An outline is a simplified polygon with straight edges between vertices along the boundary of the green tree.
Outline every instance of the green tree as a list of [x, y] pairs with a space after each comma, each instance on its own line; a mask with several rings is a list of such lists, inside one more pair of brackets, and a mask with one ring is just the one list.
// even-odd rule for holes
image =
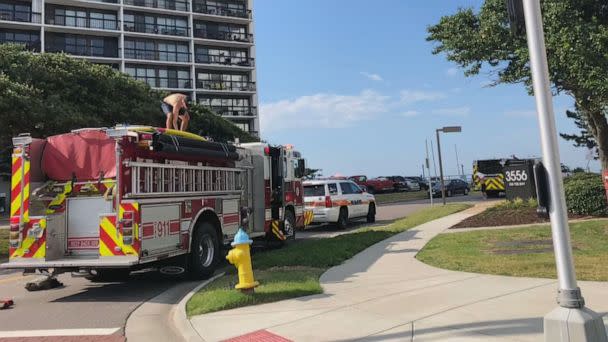
[[[0, 121], [0, 168], [6, 171], [9, 167], [9, 158], [12, 143], [10, 139], [20, 133], [27, 132], [36, 137], [45, 137], [84, 127], [108, 127], [124, 123], [158, 126], [164, 125], [165, 118], [160, 109], [160, 102], [164, 94], [152, 89], [145, 83], [134, 79], [107, 66], [93, 64], [84, 60], [70, 57], [64, 54], [34, 54], [17, 45], [1, 44], [0, 49]], [[237, 136], [243, 141], [255, 140], [231, 123], [199, 106], [193, 106], [191, 127], [195, 133], [202, 133], [221, 141], [233, 140]]]
[[[606, 119], [608, 100], [608, 7], [607, 1], [585, 0], [543, 0], [542, 6], [546, 43], [550, 73], [554, 94], [565, 93], [574, 99], [576, 112], [571, 112], [567, 115], [574, 119], [582, 130], [580, 135], [564, 135], [579, 145], [587, 147], [590, 142], [597, 144], [602, 167], [608, 170], [608, 123]], [[493, 85], [504, 83], [523, 83], [532, 94], [528, 50], [525, 36], [513, 36], [510, 31], [505, 0], [486, 0], [478, 11], [471, 9], [459, 9], [456, 14], [442, 17], [437, 24], [429, 27], [427, 40], [436, 43], [433, 54], [445, 53], [448, 60], [456, 63], [462, 67], [466, 76], [476, 75], [488, 71], [493, 79]]]

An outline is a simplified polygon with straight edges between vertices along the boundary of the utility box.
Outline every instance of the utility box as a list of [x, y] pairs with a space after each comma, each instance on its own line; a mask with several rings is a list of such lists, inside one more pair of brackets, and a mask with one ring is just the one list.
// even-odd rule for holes
[[533, 169], [535, 161], [534, 159], [526, 159], [524, 160], [508, 160], [504, 167], [505, 185], [506, 196], [507, 200], [512, 200], [519, 198], [526, 200], [532, 198], [536, 198], [536, 189]]

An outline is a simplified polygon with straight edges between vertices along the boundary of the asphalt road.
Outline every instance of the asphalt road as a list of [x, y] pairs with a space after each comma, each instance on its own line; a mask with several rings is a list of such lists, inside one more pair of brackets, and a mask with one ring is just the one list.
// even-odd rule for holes
[[[39, 330], [41, 335], [56, 335], [65, 331], [85, 335], [91, 335], [101, 332], [115, 336], [123, 336], [127, 317], [142, 303], [155, 297], [178, 284], [183, 284], [182, 280], [165, 276], [156, 271], [143, 271], [132, 274], [129, 282], [95, 283], [83, 278], [74, 278], [69, 274], [63, 274], [58, 278], [65, 286], [47, 291], [29, 292], [24, 288], [25, 283], [38, 277], [36, 276], [23, 276], [19, 273], [3, 271], [0, 275], [0, 298], [13, 298], [16, 305], [10, 309], [0, 311], [0, 338], [10, 336], [11, 332]], [[378, 206], [377, 224], [386, 224], [430, 205], [429, 200], [422, 200], [407, 203]], [[365, 222], [354, 223], [347, 231], [339, 231], [332, 225], [317, 226], [298, 233], [298, 239], [317, 238], [326, 238], [365, 227]], [[448, 199], [450, 202], [459, 201], [482, 201], [481, 196], [472, 195], [465, 197], [461, 196]], [[170, 299], [177, 302], [178, 298]]]

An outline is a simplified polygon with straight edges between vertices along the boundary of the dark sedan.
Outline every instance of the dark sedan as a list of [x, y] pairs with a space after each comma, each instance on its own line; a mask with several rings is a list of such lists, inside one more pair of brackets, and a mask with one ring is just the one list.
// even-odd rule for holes
[[[462, 180], [458, 179], [454, 179], [452, 180], [445, 180], [445, 191], [446, 197], [450, 197], [457, 194], [468, 195], [470, 191], [469, 184]], [[438, 182], [433, 184], [432, 192], [434, 197], [441, 197], [441, 184], [442, 183]]]

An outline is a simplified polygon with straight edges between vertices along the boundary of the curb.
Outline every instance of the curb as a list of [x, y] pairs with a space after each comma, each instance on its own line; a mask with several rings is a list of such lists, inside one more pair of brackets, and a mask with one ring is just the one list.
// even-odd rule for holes
[[224, 276], [226, 272], [222, 272], [205, 281], [193, 289], [185, 296], [182, 299], [179, 303], [172, 308], [170, 315], [175, 331], [179, 333], [184, 341], [191, 342], [199, 342], [204, 340], [194, 328], [187, 316], [186, 309], [186, 304], [193, 296], [196, 293], [201, 289], [220, 277]]

